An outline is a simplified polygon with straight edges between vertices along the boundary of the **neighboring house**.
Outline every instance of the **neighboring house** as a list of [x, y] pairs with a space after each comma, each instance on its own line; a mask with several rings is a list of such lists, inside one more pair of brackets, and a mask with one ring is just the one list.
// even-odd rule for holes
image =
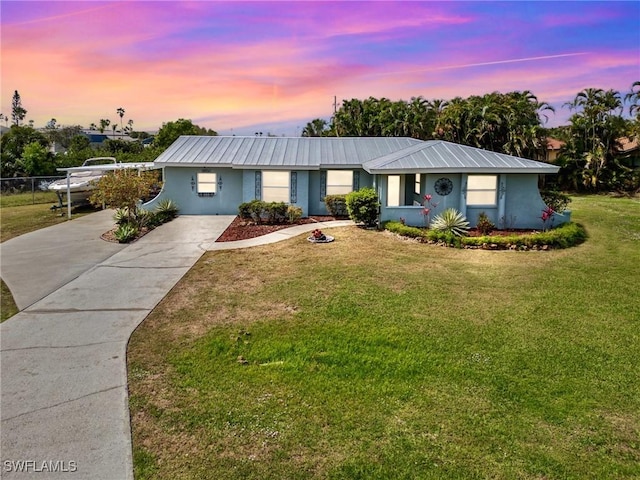
[[120, 140], [130, 142], [138, 141], [135, 139], [131, 138], [128, 134], [120, 132], [113, 132], [106, 128], [102, 133], [98, 130], [91, 130], [85, 129], [80, 133], [88, 137], [90, 141], [90, 145], [93, 147], [98, 147], [102, 146], [103, 142], [107, 140]]
[[640, 168], [640, 146], [637, 138], [631, 139], [627, 137], [623, 137], [618, 139], [620, 147], [618, 151], [620, 159], [622, 159], [626, 166], [630, 167], [635, 169]]
[[548, 163], [554, 163], [558, 157], [561, 149], [565, 146], [565, 142], [554, 138], [549, 137], [545, 139], [546, 149], [544, 161]]
[[[540, 228], [542, 224], [540, 217], [545, 206], [538, 191], [538, 177], [542, 174], [556, 173], [559, 167], [539, 162], [441, 141], [424, 141], [408, 138], [384, 137], [260, 137], [182, 136], [155, 160], [154, 165], [163, 168], [165, 183], [160, 195], [145, 206], [150, 209], [163, 198], [175, 200], [182, 214], [237, 214], [239, 204], [253, 200], [281, 201], [302, 207], [304, 216], [328, 214], [323, 200], [326, 195], [343, 194], [365, 187], [374, 187], [381, 200], [380, 221], [405, 219], [408, 225], [425, 225], [422, 204], [425, 194], [431, 194], [438, 207], [432, 210], [431, 217], [452, 206], [465, 214], [472, 225], [476, 223], [479, 213], [484, 211], [496, 225], [514, 228]], [[568, 214], [557, 218], [556, 225], [569, 220]]]

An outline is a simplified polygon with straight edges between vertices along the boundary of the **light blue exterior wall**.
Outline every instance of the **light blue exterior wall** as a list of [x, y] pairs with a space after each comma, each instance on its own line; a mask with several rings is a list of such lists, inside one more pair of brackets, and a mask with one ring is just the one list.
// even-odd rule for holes
[[[324, 202], [324, 193], [326, 190], [326, 183], [323, 187], [323, 180], [326, 170], [322, 171], [309, 171], [308, 182], [308, 190], [309, 194], [308, 199], [309, 211], [309, 215], [328, 215], [329, 213]], [[358, 190], [367, 187], [372, 187], [373, 183], [373, 176], [362, 169], [356, 169], [354, 179], [354, 188]]]
[[[421, 196], [414, 194], [414, 174], [401, 176], [401, 189], [404, 194], [404, 207], [387, 207], [387, 175], [377, 175], [377, 190], [381, 203], [381, 221], [399, 221], [402, 217], [407, 225], [416, 226], [425, 226], [427, 222], [423, 212], [424, 194], [432, 194], [431, 204], [436, 203], [437, 207], [431, 206], [431, 218], [449, 208], [454, 208], [464, 214], [472, 227], [476, 226], [479, 214], [483, 211], [498, 228], [543, 229], [541, 217], [545, 205], [538, 190], [538, 176], [531, 174], [506, 174], [498, 176], [498, 186], [495, 205], [473, 206], [466, 205], [466, 192], [467, 174], [421, 174]], [[436, 194], [434, 184], [441, 177], [449, 178], [453, 184], [452, 192], [447, 197]], [[570, 221], [570, 212], [566, 212], [562, 215], [554, 215], [554, 226]], [[412, 205], [414, 201], [420, 203], [419, 207]]]
[[[545, 206], [538, 189], [538, 176], [531, 174], [499, 174], [496, 204], [485, 206], [466, 206], [467, 174], [421, 174], [421, 190], [418, 196], [415, 191], [415, 174], [401, 175], [402, 207], [387, 207], [387, 175], [371, 175], [363, 170], [358, 170], [355, 178], [358, 188], [375, 186], [381, 201], [381, 222], [404, 218], [407, 225], [425, 226], [427, 220], [423, 214], [424, 194], [432, 194], [431, 204], [435, 203], [438, 207], [432, 207], [431, 218], [449, 208], [455, 208], [466, 216], [471, 226], [475, 226], [480, 212], [485, 212], [491, 221], [499, 228], [520, 228], [543, 229], [541, 216]], [[151, 211], [161, 199], [171, 199], [178, 205], [180, 214], [193, 215], [237, 215], [239, 204], [260, 197], [260, 184], [256, 185], [256, 175], [261, 170], [243, 170], [226, 168], [164, 167], [164, 187], [158, 196], [143, 206]], [[292, 171], [291, 191], [292, 203], [302, 208], [304, 216], [329, 214], [322, 198], [327, 185], [323, 185], [323, 171]], [[196, 182], [198, 172], [217, 173], [218, 189], [214, 196], [198, 196]], [[446, 196], [440, 196], [435, 191], [435, 182], [442, 177], [449, 178], [453, 184], [452, 192]], [[570, 211], [562, 215], [554, 215], [553, 226], [570, 221]]]
[[[158, 196], [142, 206], [147, 209], [152, 210], [161, 199], [171, 199], [177, 204], [180, 214], [191, 215], [237, 215], [239, 203], [242, 203], [243, 186], [242, 171], [234, 170], [230, 168], [206, 168], [164, 167], [164, 184], [162, 190]], [[212, 196], [198, 196], [196, 182], [198, 172], [217, 173], [218, 187], [216, 194]]]

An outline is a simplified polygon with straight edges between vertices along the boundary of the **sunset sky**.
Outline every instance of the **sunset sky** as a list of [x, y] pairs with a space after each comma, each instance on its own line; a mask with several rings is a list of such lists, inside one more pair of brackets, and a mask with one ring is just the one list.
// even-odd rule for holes
[[125, 108], [124, 123], [133, 118], [135, 130], [155, 131], [165, 122], [184, 117], [222, 134], [251, 135], [257, 131], [279, 135], [299, 135], [306, 123], [316, 117], [330, 119], [334, 99], [385, 97], [395, 100], [421, 96], [427, 99], [462, 97], [496, 91], [529, 90], [558, 109], [547, 125], [564, 124], [570, 112], [560, 107], [582, 89], [592, 87], [628, 92], [633, 82], [640, 79], [640, 1], [467, 2], [336, 2], [291, 1], [273, 2], [171, 1], [70, 2], [64, 1], [1, 1], [1, 113], [10, 116], [13, 91], [18, 90], [29, 119], [39, 128], [54, 117], [59, 124], [88, 126], [104, 118], [119, 122], [116, 108]]

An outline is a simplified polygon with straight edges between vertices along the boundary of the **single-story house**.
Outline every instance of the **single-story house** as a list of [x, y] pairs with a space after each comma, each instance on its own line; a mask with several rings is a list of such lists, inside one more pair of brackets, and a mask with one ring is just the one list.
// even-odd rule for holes
[[[438, 140], [431, 141], [394, 137], [303, 137], [299, 138], [267, 137], [182, 136], [154, 161], [154, 165], [163, 169], [165, 182], [161, 193], [145, 206], [152, 209], [161, 199], [169, 198], [177, 203], [181, 214], [237, 215], [239, 204], [253, 200], [280, 201], [301, 207], [304, 216], [328, 214], [323, 198], [327, 195], [347, 193], [365, 187], [373, 187], [381, 198], [380, 221], [404, 219], [408, 225], [424, 226], [424, 195], [431, 194], [431, 202], [439, 205], [431, 210], [431, 217], [451, 207], [463, 213], [472, 225], [476, 224], [478, 216], [483, 211], [498, 227], [519, 228], [542, 228], [541, 214], [545, 206], [538, 189], [538, 175], [557, 173], [557, 166]], [[554, 219], [555, 225], [569, 221], [569, 214]]]

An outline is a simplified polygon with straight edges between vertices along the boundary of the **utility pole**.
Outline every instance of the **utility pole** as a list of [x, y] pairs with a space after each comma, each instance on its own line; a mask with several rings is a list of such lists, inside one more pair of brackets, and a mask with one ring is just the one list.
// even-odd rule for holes
[[334, 109], [333, 122], [336, 136], [339, 137], [339, 135], [336, 123], [337, 103], [337, 96], [334, 96], [334, 101], [333, 105]]

